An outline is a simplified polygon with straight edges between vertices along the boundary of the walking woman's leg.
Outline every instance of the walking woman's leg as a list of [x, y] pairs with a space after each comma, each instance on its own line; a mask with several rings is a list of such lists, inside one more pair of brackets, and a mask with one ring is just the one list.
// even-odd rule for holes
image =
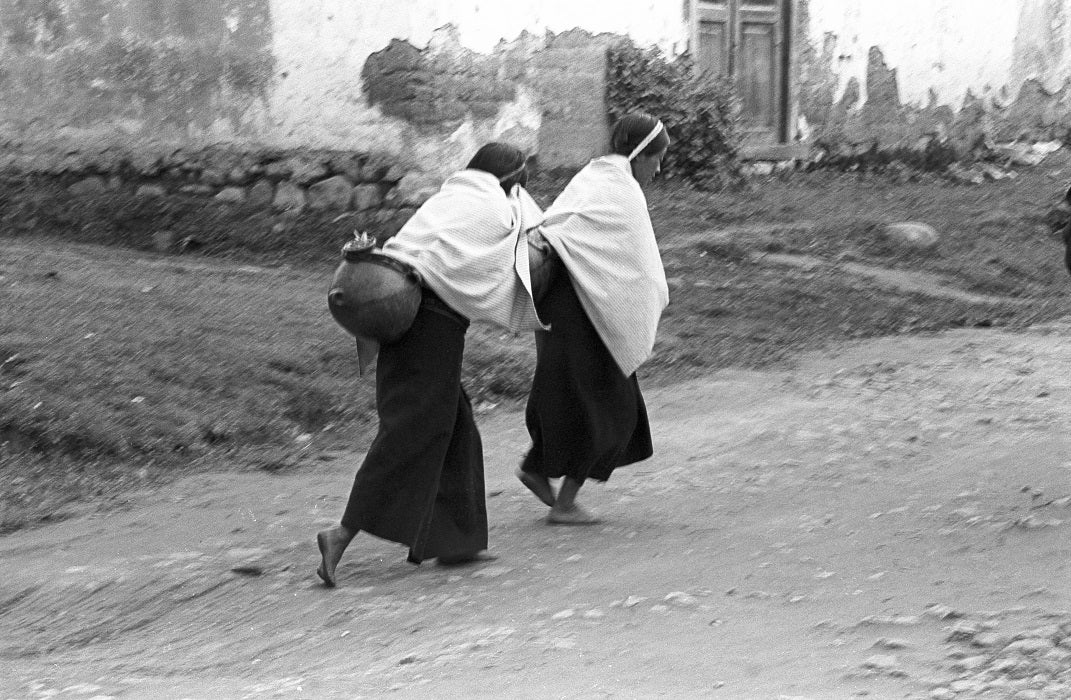
[[570, 525], [589, 525], [599, 523], [599, 519], [584, 509], [576, 503], [576, 496], [584, 481], [566, 476], [563, 480], [556, 499], [547, 518], [547, 522], [551, 524]]
[[546, 505], [553, 507], [556, 501], [556, 495], [552, 486], [548, 478], [542, 474], [531, 472], [527, 472], [522, 468], [518, 468], [515, 473], [517, 477], [525, 487], [527, 487], [536, 497]]
[[436, 490], [426, 509], [426, 519], [421, 523], [420, 535], [411, 547], [410, 560], [415, 562], [429, 558], [437, 558], [440, 564], [455, 564], [489, 558], [481, 554], [488, 546], [488, 534], [482, 442], [474, 419], [470, 400], [458, 382], [456, 419], [449, 445], [443, 458]]
[[409, 332], [400, 341], [381, 347], [376, 370], [376, 404], [379, 421], [378, 431], [354, 479], [353, 485], [339, 526], [318, 533], [317, 542], [322, 558], [317, 573], [328, 587], [335, 585], [335, 569], [354, 536], [360, 532], [423, 549], [424, 525], [434, 504], [446, 453], [456, 433], [461, 362], [467, 321], [452, 312], [442, 310], [441, 303], [427, 293]]
[[327, 587], [336, 587], [335, 570], [346, 548], [358, 532], [352, 531], [344, 526], [340, 525], [329, 529], [321, 531], [317, 534], [317, 543], [321, 556], [321, 563], [316, 572]]

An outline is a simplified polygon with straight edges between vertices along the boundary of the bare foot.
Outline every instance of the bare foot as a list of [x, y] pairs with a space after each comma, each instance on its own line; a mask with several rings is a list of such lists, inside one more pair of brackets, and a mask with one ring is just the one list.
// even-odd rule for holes
[[552, 487], [549, 481], [545, 476], [529, 473], [522, 470], [517, 470], [516, 474], [519, 480], [546, 505], [553, 507], [555, 503], [555, 495]]
[[320, 531], [317, 535], [317, 543], [322, 559], [316, 573], [322, 580], [327, 587], [336, 587], [335, 570], [348, 544], [355, 534], [343, 527], [339, 526], [326, 530]]
[[483, 551], [479, 552], [437, 557], [437, 564], [441, 566], [457, 566], [475, 563], [493, 561], [497, 560], [496, 556]]
[[547, 523], [554, 525], [594, 525], [602, 522], [599, 518], [574, 503], [569, 509], [563, 509], [556, 506], [552, 508], [547, 517]]

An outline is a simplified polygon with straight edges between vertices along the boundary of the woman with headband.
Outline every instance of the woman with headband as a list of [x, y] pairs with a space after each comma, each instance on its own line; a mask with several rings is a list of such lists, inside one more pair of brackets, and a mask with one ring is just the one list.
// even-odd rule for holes
[[527, 181], [526, 157], [520, 150], [506, 144], [490, 143], [481, 148], [463, 171], [454, 174], [379, 251], [412, 267], [422, 279], [422, 301], [412, 326], [400, 340], [379, 348], [376, 377], [376, 403], [379, 420], [378, 432], [356, 476], [340, 525], [317, 533], [321, 562], [317, 573], [327, 587], [334, 587], [336, 567], [347, 546], [359, 531], [407, 545], [411, 564], [436, 557], [441, 564], [464, 563], [485, 557], [488, 541], [482, 446], [469, 400], [460, 382], [466, 330], [471, 320], [487, 321], [515, 331], [541, 328], [532, 296], [526, 231], [538, 224], [542, 213], [523, 188]]
[[[670, 140], [660, 120], [638, 112], [622, 118], [613, 128], [610, 155], [595, 159], [579, 172], [547, 211], [540, 232], [556, 252], [567, 274], [558, 273], [538, 305], [540, 317], [551, 328], [536, 331], [537, 365], [526, 409], [526, 423], [533, 443], [518, 472], [519, 479], [550, 509], [547, 520], [553, 524], [592, 524], [599, 520], [576, 503], [576, 494], [586, 480], [606, 481], [615, 468], [646, 459], [653, 454], [648, 417], [635, 372], [651, 353], [661, 312], [668, 302], [668, 289], [643, 190], [659, 170]], [[549, 480], [562, 477], [557, 494]]]

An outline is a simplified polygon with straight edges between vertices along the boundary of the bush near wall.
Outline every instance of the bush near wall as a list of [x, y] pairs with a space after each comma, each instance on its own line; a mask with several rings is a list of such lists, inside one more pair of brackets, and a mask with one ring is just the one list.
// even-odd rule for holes
[[673, 141], [663, 164], [663, 176], [681, 178], [703, 188], [720, 188], [738, 181], [740, 176], [738, 115], [739, 109], [730, 82], [726, 79], [701, 73], [687, 53], [670, 61], [658, 48], [641, 48], [626, 38], [608, 49], [607, 105], [611, 123], [630, 112], [640, 110], [661, 118]]

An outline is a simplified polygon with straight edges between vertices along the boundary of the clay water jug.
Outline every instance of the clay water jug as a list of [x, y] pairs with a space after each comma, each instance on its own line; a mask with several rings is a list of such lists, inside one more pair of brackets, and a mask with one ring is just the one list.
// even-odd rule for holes
[[375, 340], [385, 344], [395, 342], [405, 334], [412, 324], [421, 301], [420, 276], [409, 266], [377, 251], [375, 238], [362, 233], [346, 244], [342, 250], [343, 260], [335, 271], [328, 295], [328, 306], [331, 314], [337, 323], [354, 336]]

